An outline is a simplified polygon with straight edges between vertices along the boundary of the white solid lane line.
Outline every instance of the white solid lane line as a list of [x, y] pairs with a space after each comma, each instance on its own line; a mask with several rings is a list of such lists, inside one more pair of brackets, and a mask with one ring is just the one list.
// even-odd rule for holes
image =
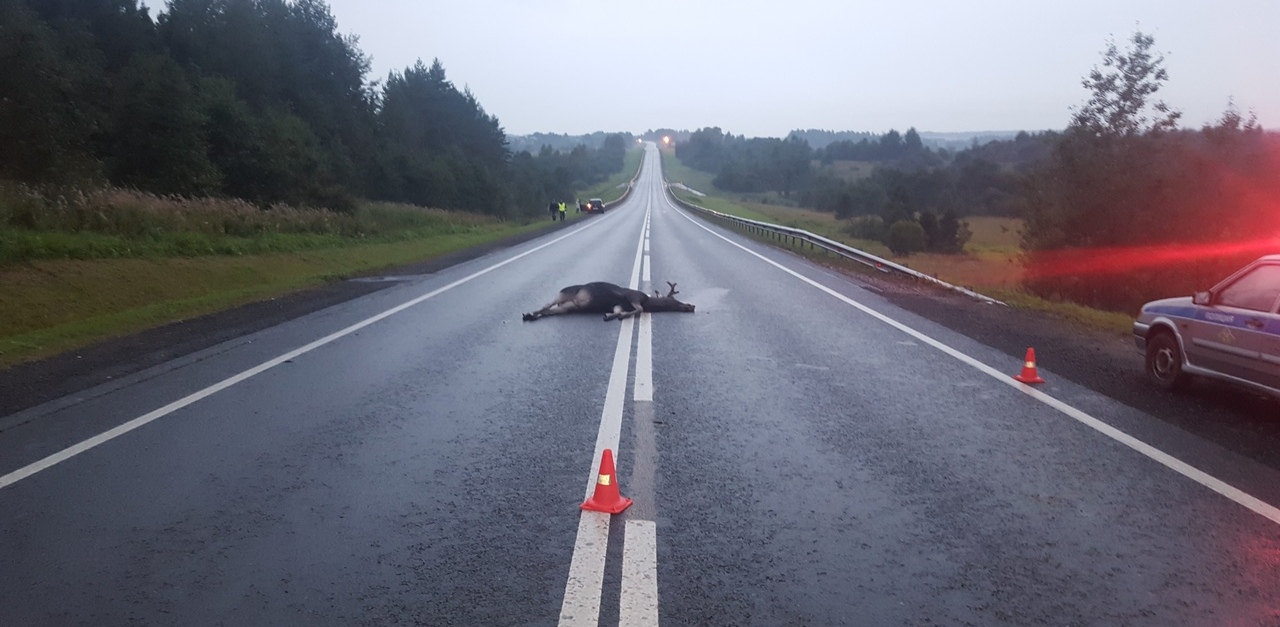
[[[583, 510], [581, 514], [558, 624], [562, 627], [593, 627], [598, 625], [607, 549], [610, 514]], [[584, 499], [591, 495], [598, 479], [600, 459], [606, 447], [614, 452], [616, 470], [619, 454], [618, 447], [630, 362], [631, 348], [635, 318], [628, 317], [622, 320], [603, 408]], [[638, 285], [644, 238], [643, 225], [636, 251], [630, 285], [633, 290]]]
[[430, 292], [338, 331], [223, 380], [150, 412], [0, 477], [0, 489], [11, 485], [165, 416], [272, 368], [366, 327], [550, 246], [599, 224], [600, 220], [593, 220], [580, 228], [500, 262], [487, 267]]
[[[652, 321], [651, 314], [646, 313], [639, 317], [638, 341], [636, 359], [636, 373], [633, 394], [633, 401], [652, 401]], [[643, 284], [647, 290], [651, 287], [651, 257], [648, 253], [650, 238], [650, 221], [647, 214], [644, 231], [644, 247], [646, 252], [643, 259]]]
[[622, 584], [619, 627], [655, 627], [659, 624], [658, 615], [658, 606], [656, 538], [656, 525], [654, 521], [638, 520], [629, 520], [625, 523], [622, 574]]
[[636, 370], [633, 400], [643, 402], [653, 401], [652, 338], [652, 314], [645, 313], [640, 316], [639, 321], [638, 343], [636, 357]]
[[666, 205], [703, 230], [879, 320], [1005, 384], [1016, 388], [1031, 397], [1088, 426], [1114, 440], [1254, 512], [1280, 525], [1280, 509], [1240, 490], [1076, 408], [1030, 386], [1016, 381], [1009, 376], [937, 340], [863, 305], [716, 232], [696, 220], [677, 207], [664, 195]]

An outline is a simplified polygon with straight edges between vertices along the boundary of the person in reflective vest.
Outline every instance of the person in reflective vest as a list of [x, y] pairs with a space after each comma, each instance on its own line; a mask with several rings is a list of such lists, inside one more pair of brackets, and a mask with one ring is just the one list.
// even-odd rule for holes
[[567, 216], [567, 206], [565, 202], [561, 201], [558, 206], [561, 221], [565, 220]]

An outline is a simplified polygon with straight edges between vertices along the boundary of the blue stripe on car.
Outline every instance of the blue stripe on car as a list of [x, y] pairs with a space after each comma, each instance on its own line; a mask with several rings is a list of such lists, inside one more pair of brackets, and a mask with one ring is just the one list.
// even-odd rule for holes
[[[1194, 306], [1172, 305], [1165, 306], [1150, 306], [1146, 308], [1146, 312], [1176, 318], [1206, 321], [1217, 325], [1256, 331], [1245, 324], [1248, 319], [1263, 318], [1266, 322], [1262, 332], [1269, 335], [1280, 335], [1280, 319], [1274, 314], [1259, 313], [1255, 315], [1230, 314], [1202, 309]], [[1230, 318], [1229, 322], [1223, 318]]]

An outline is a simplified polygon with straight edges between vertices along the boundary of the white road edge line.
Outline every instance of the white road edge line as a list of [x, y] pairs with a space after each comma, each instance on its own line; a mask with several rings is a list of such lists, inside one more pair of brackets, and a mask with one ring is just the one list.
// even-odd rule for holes
[[[586, 627], [598, 625], [609, 532], [610, 514], [582, 510], [567, 579], [558, 624], [562, 627]], [[628, 376], [635, 318], [622, 319], [603, 408], [584, 499], [591, 495], [598, 478], [600, 459], [605, 448], [614, 451], [615, 463], [620, 456], [618, 449]], [[638, 284], [643, 249], [644, 231], [642, 227], [635, 255], [630, 287], [634, 290]]]
[[624, 527], [624, 539], [622, 573], [622, 585], [619, 622], [620, 627], [655, 627], [659, 625], [658, 603], [656, 537], [656, 522], [640, 520], [627, 520]]
[[594, 220], [580, 228], [503, 261], [487, 267], [430, 292], [406, 302], [244, 371], [159, 408], [0, 477], [0, 490], [156, 420], [274, 367], [318, 348], [509, 264], [595, 226], [600, 221]]
[[1128, 434], [1086, 413], [1028, 385], [1016, 381], [1009, 376], [937, 340], [886, 316], [727, 238], [702, 224], [672, 203], [664, 194], [665, 203], [683, 217], [709, 233], [879, 320], [1007, 385], [1017, 388], [1024, 393], [1124, 445], [1279, 525], [1280, 521], [1280, 508], [1275, 507]]

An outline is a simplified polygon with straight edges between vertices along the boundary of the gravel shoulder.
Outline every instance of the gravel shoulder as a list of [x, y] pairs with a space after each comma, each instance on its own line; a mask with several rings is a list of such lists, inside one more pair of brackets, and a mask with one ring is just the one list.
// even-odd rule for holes
[[[1198, 380], [1185, 392], [1169, 393], [1146, 381], [1142, 358], [1129, 338], [1090, 328], [1048, 313], [982, 303], [961, 295], [914, 282], [857, 273], [852, 277], [873, 287], [894, 304], [1020, 359], [1029, 345], [1036, 348], [1038, 366], [1158, 418], [1174, 426], [1280, 471], [1280, 402], [1233, 386]], [[390, 286], [390, 282], [340, 281], [318, 288], [156, 328], [135, 335], [110, 340], [87, 348], [0, 371], [0, 418], [218, 344]], [[559, 223], [540, 230], [427, 261], [381, 272], [385, 275], [427, 274], [564, 227]]]

